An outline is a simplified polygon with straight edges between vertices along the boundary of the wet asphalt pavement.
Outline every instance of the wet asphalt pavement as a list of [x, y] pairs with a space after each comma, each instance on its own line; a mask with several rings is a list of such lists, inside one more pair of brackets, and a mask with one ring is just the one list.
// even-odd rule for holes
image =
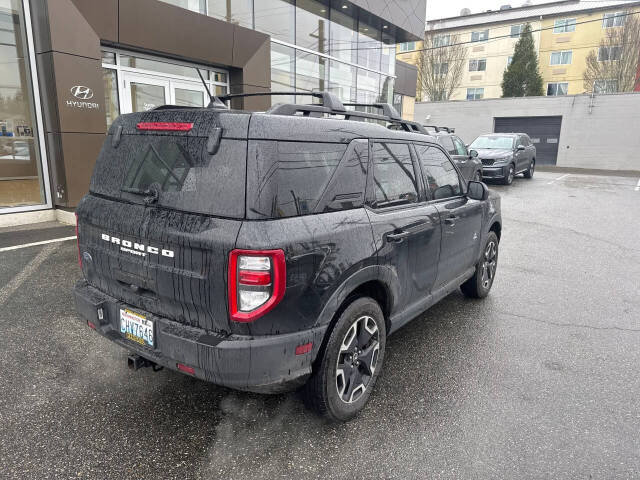
[[[497, 277], [489, 298], [472, 302], [456, 292], [389, 338], [384, 368], [368, 407], [359, 418], [345, 425], [328, 424], [305, 409], [296, 394], [265, 396], [235, 392], [168, 371], [128, 371], [125, 351], [94, 333], [76, 318], [71, 289], [79, 275], [75, 242], [67, 241], [0, 253], [0, 478], [177, 478], [265, 479], [282, 478], [640, 478], [640, 191], [633, 190], [639, 179], [538, 173], [531, 182], [518, 177], [512, 187], [492, 186], [503, 195], [503, 233]], [[14, 237], [24, 243], [39, 240], [33, 228]], [[0, 247], [6, 247], [9, 231], [0, 229]]]

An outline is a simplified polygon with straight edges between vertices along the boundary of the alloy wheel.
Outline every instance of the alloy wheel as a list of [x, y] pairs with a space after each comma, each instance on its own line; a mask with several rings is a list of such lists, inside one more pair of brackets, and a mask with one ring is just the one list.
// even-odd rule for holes
[[356, 401], [363, 395], [370, 383], [376, 369], [380, 346], [380, 333], [375, 319], [370, 316], [361, 316], [353, 322], [347, 331], [341, 344], [336, 367], [336, 388], [340, 399], [346, 403], [352, 403]]
[[487, 245], [484, 252], [482, 270], [482, 284], [483, 288], [488, 289], [491, 285], [494, 278], [497, 265], [497, 245], [492, 239]]
[[508, 177], [508, 181], [509, 185], [513, 181], [515, 174], [514, 167], [512, 166], [509, 167]]

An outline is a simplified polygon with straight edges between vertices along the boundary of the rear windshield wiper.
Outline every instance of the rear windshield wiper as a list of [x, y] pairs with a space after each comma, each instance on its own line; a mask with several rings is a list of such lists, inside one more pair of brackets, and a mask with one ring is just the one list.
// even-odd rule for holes
[[144, 202], [148, 204], [156, 203], [158, 200], [160, 192], [159, 186], [155, 183], [150, 185], [147, 189], [143, 189], [130, 187], [122, 187], [121, 191], [138, 195], [144, 196]]

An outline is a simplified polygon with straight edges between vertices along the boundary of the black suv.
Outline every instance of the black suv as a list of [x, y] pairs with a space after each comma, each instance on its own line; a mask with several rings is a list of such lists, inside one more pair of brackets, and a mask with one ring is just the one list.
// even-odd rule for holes
[[[208, 108], [168, 107], [121, 116], [113, 123], [95, 166], [89, 192], [77, 207], [79, 260], [84, 278], [75, 287], [77, 310], [90, 328], [130, 351], [129, 366], [167, 367], [227, 387], [258, 392], [277, 392], [302, 386], [306, 403], [334, 420], [348, 420], [364, 407], [382, 367], [387, 336], [460, 286], [467, 297], [485, 297], [491, 288], [496, 269], [501, 228], [500, 199], [482, 183], [464, 181], [444, 150], [416, 124], [404, 121], [385, 103], [380, 114], [347, 110], [332, 94], [316, 93], [321, 105], [278, 104], [263, 114], [227, 109], [215, 102]], [[378, 123], [402, 127], [404, 132], [384, 127]]]
[[430, 125], [423, 125], [427, 130], [436, 140], [449, 154], [451, 158], [457, 166], [462, 174], [467, 180], [482, 181], [482, 162], [477, 158], [479, 153], [472, 149], [470, 150], [459, 137], [454, 134], [455, 129], [447, 127], [441, 127]]

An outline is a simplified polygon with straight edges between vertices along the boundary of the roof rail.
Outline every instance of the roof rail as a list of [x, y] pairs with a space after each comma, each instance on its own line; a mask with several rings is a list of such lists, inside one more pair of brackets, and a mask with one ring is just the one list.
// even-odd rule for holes
[[442, 131], [449, 133], [455, 133], [455, 128], [442, 126], [430, 125], [423, 125], [423, 127], [427, 128], [431, 128], [435, 130], [436, 134]]
[[[321, 117], [325, 115], [341, 115], [346, 120], [362, 120], [369, 119], [389, 122], [396, 125], [409, 132], [428, 134], [424, 127], [418, 123], [402, 119], [396, 110], [390, 105], [386, 103], [343, 103], [333, 94], [327, 91], [317, 92], [273, 92], [251, 93], [229, 94], [218, 97], [222, 102], [235, 98], [259, 96], [309, 96], [321, 99], [322, 104], [276, 104], [265, 113], [283, 115], [295, 115], [300, 113], [304, 116], [315, 117]], [[377, 114], [355, 110], [347, 110], [344, 106], [359, 107], [374, 107], [382, 110], [382, 114]]]

